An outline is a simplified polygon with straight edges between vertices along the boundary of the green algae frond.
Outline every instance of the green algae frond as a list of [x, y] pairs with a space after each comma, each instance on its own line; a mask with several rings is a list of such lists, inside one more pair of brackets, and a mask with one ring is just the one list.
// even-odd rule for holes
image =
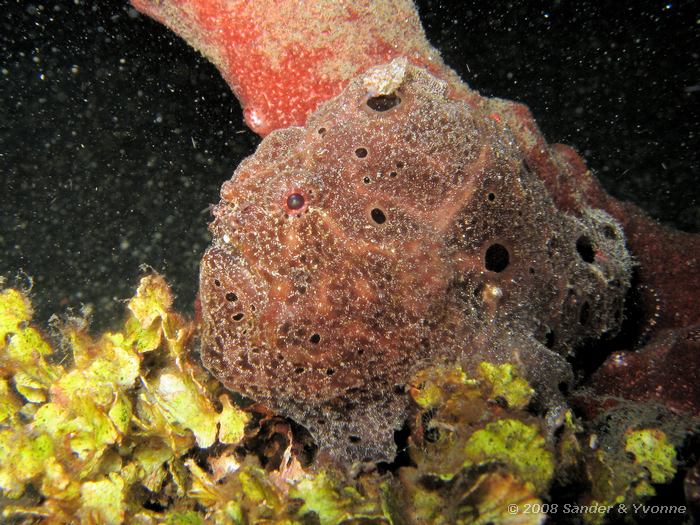
[[364, 498], [356, 488], [346, 486], [326, 473], [322, 473], [317, 476], [304, 479], [297, 484], [290, 492], [290, 496], [302, 499], [304, 503], [299, 512], [303, 515], [311, 512], [317, 515], [321, 525], [332, 525], [352, 519], [368, 519], [377, 524], [390, 523], [389, 519], [385, 516], [380, 502], [369, 498]]
[[[603, 450], [597, 450], [587, 461], [587, 473], [591, 485], [590, 502], [604, 506], [613, 506], [623, 504], [629, 508], [633, 505], [638, 504], [656, 495], [656, 490], [653, 484], [661, 484], [671, 482], [676, 472], [676, 451], [665, 432], [657, 428], [643, 428], [638, 430], [629, 429], [610, 446]], [[582, 516], [586, 522], [595, 524], [602, 523], [604, 516], [595, 514]]]
[[544, 439], [536, 426], [527, 424], [514, 419], [502, 419], [488, 424], [485, 428], [474, 432], [468, 439], [464, 448], [466, 458], [464, 463], [465, 467], [493, 462], [501, 462], [507, 466], [509, 470], [518, 476], [521, 480], [532, 483], [539, 493], [544, 492], [552, 478], [554, 470], [554, 460], [552, 452], [547, 449]]
[[410, 395], [421, 411], [420, 424], [413, 434], [416, 440], [409, 452], [416, 466], [401, 469], [393, 492], [407, 523], [455, 524], [490, 523], [541, 523], [546, 516], [540, 512], [514, 515], [508, 511], [510, 505], [539, 504], [546, 495], [554, 474], [554, 451], [545, 441], [541, 420], [535, 418], [525, 410], [534, 392], [512, 364], [498, 365], [482, 362], [473, 376], [459, 366], [430, 368], [418, 372], [411, 382]]
[[669, 442], [665, 433], [658, 429], [643, 429], [634, 431], [627, 431], [625, 438], [625, 450], [634, 455], [635, 463], [649, 471], [650, 479], [653, 483], [665, 483], [670, 481], [675, 474], [676, 450]]
[[[55, 351], [49, 340], [31, 324], [32, 309], [28, 297], [19, 290], [9, 289], [0, 293], [0, 489], [5, 496], [22, 502], [4, 509], [4, 515], [44, 516], [49, 523], [121, 523], [127, 519], [149, 514], [131, 495], [139, 486], [142, 499], [162, 489], [166, 479], [184, 454], [196, 447], [207, 448], [217, 443], [230, 444], [240, 441], [250, 416], [227, 401], [218, 401], [204, 385], [209, 375], [183, 356], [193, 333], [193, 324], [171, 311], [172, 295], [163, 278], [155, 274], [143, 277], [136, 295], [129, 303], [129, 315], [122, 328], [93, 339], [79, 323], [67, 323], [60, 327], [61, 352]], [[150, 366], [145, 366], [147, 353], [158, 353]], [[25, 491], [30, 484], [39, 497]]]
[[490, 398], [494, 399], [499, 397], [503, 399], [513, 408], [524, 408], [530, 401], [534, 394], [534, 390], [525, 379], [521, 377], [517, 369], [514, 365], [506, 363], [499, 365], [486, 362], [479, 363], [478, 371], [481, 376], [492, 387]]

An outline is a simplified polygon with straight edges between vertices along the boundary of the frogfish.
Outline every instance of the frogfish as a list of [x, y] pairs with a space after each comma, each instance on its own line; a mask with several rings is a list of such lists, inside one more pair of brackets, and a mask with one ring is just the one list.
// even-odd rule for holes
[[561, 387], [572, 379], [567, 359], [581, 342], [618, 331], [632, 266], [621, 225], [604, 210], [585, 207], [576, 216], [560, 209], [526, 161], [497, 99], [483, 99], [479, 105], [448, 95], [448, 84], [424, 69], [398, 59], [353, 78], [340, 95], [322, 104], [303, 125], [272, 131], [223, 186], [210, 228], [214, 238], [201, 263], [202, 361], [229, 389], [242, 393], [305, 426], [321, 448], [342, 462], [390, 460], [397, 454], [393, 435], [403, 424], [410, 410], [406, 387], [413, 374], [422, 367], [445, 362], [469, 365], [482, 361], [518, 363], [540, 395], [543, 406], [553, 409]]

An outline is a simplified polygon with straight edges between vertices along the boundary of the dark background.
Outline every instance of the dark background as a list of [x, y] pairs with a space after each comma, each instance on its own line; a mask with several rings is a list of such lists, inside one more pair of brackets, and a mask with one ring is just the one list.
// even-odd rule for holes
[[[34, 282], [32, 294], [40, 321], [84, 304], [95, 305], [94, 327], [106, 327], [122, 318], [123, 300], [131, 297], [143, 263], [165, 274], [174, 287], [180, 308], [190, 312], [196, 290], [198, 262], [207, 243], [208, 204], [218, 201], [218, 189], [243, 157], [252, 153], [259, 139], [244, 127], [240, 107], [215, 69], [167, 29], [137, 14], [123, 1], [77, 2], [67, 0], [48, 2], [0, 2], [0, 271], [10, 284]], [[700, 88], [697, 2], [614, 1], [506, 2], [445, 2], [422, 0], [417, 3], [431, 43], [443, 52], [446, 61], [473, 87], [485, 94], [528, 103], [548, 140], [575, 145], [614, 196], [635, 202], [661, 221], [688, 231], [700, 231], [698, 109]]]

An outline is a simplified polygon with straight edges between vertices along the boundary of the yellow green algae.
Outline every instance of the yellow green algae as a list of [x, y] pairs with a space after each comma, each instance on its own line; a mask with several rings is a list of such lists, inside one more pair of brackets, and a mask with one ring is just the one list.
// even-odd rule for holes
[[669, 442], [665, 433], [658, 429], [643, 429], [634, 431], [630, 430], [625, 433], [625, 450], [633, 455], [635, 464], [644, 468], [649, 472], [650, 480], [655, 483], [664, 483], [672, 479], [676, 471], [676, 450]]
[[[632, 508], [657, 494], [653, 484], [662, 484], [670, 482], [676, 474], [676, 451], [665, 432], [657, 428], [643, 428], [637, 430], [629, 429], [608, 447], [596, 450], [587, 463], [587, 472], [591, 487], [590, 496], [585, 504], [611, 508], [622, 505], [626, 508]], [[583, 514], [584, 522], [595, 524], [603, 523], [605, 515], [598, 513]]]
[[[196, 353], [196, 325], [172, 310], [172, 294], [163, 277], [153, 273], [142, 278], [135, 295], [127, 304], [127, 317], [120, 329], [94, 337], [88, 333], [85, 321], [74, 319], [54, 326], [51, 339], [31, 324], [32, 308], [26, 293], [12, 288], [0, 292], [0, 486], [3, 517], [18, 523], [151, 524], [383, 524], [541, 524], [551, 483], [573, 471], [584, 471], [592, 487], [588, 500], [608, 504], [642, 500], [654, 494], [653, 484], [669, 482], [676, 470], [676, 450], [661, 429], [630, 429], [621, 439], [617, 451], [594, 450], [570, 410], [566, 412], [556, 440], [542, 419], [527, 410], [535, 393], [514, 364], [480, 363], [473, 374], [454, 364], [440, 364], [417, 372], [406, 389], [414, 407], [403, 465], [392, 470], [372, 468], [348, 469], [325, 462], [321, 455], [313, 462], [301, 456], [290, 425], [254, 404], [245, 408], [200, 366]], [[267, 456], [276, 456], [277, 461], [262, 461]]]

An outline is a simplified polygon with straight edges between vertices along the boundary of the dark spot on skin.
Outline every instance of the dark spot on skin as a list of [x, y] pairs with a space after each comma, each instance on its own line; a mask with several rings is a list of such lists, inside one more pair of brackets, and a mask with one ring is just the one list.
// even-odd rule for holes
[[485, 266], [487, 270], [499, 273], [506, 269], [509, 264], [509, 251], [502, 245], [497, 243], [491, 245], [487, 250], [484, 257]]
[[363, 178], [363, 182], [366, 184], [369, 184], [371, 181], [370, 177], [366, 176]]
[[382, 224], [386, 221], [386, 217], [384, 213], [381, 209], [377, 208], [375, 208], [371, 210], [371, 217], [374, 222], [378, 224]]
[[547, 348], [551, 348], [554, 346], [555, 340], [555, 333], [550, 329], [546, 332], [545, 337], [545, 345]]
[[230, 292], [225, 295], [226, 300], [232, 302], [237, 301], [238, 297], [237, 296], [234, 292]]
[[322, 127], [318, 129], [318, 134], [320, 135], [322, 135], [326, 132], [326, 128], [324, 127]]
[[368, 153], [367, 149], [363, 147], [362, 147], [355, 149], [355, 155], [359, 158], [363, 158], [367, 157]]
[[393, 178], [397, 176], [397, 173], [394, 171], [393, 171], [389, 173], [389, 177]]
[[235, 321], [240, 321], [243, 319], [244, 315], [243, 313], [239, 313], [235, 315], [234, 314], [233, 319]]
[[217, 278], [214, 282], [215, 286], [217, 286], [217, 287], [221, 286], [221, 284], [219, 280]]
[[287, 207], [291, 210], [298, 210], [302, 208], [305, 204], [305, 200], [303, 196], [299, 193], [293, 193], [287, 197]]
[[615, 322], [620, 322], [623, 314], [622, 309], [619, 309], [614, 312], [614, 318]]
[[317, 334], [313, 334], [310, 338], [309, 341], [314, 344], [318, 344], [320, 341], [320, 335], [316, 333]]
[[490, 192], [489, 194], [488, 192], [487, 199], [490, 201], [494, 201], [496, 197], [494, 193]]
[[352, 443], [359, 443], [361, 440], [361, 438], [357, 436], [352, 435], [350, 436], [349, 437], [349, 441]]
[[608, 225], [605, 225], [602, 230], [603, 234], [606, 238], [611, 239], [613, 240], [617, 238], [617, 235], [615, 230], [612, 226]]
[[576, 242], [576, 249], [578, 253], [583, 261], [589, 263], [593, 263], [595, 259], [595, 251], [592, 244], [591, 240], [585, 235], [581, 235]]
[[330, 376], [334, 374], [335, 372], [336, 371], [332, 368], [328, 368], [326, 371], [326, 375]]
[[297, 374], [301, 374], [306, 370], [302, 367], [296, 367], [294, 370], [295, 373]]
[[388, 95], [381, 95], [369, 98], [366, 103], [369, 108], [377, 112], [384, 112], [389, 110], [399, 105], [401, 101], [400, 97], [394, 94]]
[[396, 161], [396, 163], [395, 164], [398, 169], [400, 169], [404, 168], [405, 165], [403, 161]]
[[590, 317], [590, 306], [588, 302], [584, 302], [581, 307], [581, 308], [579, 312], [579, 323], [582, 325], [586, 325]]
[[424, 438], [426, 442], [430, 443], [434, 443], [438, 441], [440, 437], [440, 433], [438, 428], [432, 427], [424, 429]]

